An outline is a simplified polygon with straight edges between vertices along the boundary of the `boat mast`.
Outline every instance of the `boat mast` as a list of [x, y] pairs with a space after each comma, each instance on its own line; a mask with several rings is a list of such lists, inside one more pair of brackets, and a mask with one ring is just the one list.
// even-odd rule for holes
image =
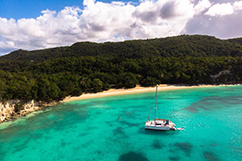
[[157, 94], [158, 86], [156, 86], [156, 90], [155, 103], [155, 122], [156, 120], [156, 116], [157, 104]]

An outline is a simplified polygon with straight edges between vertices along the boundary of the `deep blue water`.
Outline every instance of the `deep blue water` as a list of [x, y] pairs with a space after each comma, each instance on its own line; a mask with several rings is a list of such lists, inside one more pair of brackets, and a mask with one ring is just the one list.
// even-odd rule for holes
[[0, 124], [0, 161], [21, 161], [32, 160], [36, 161], [41, 160], [51, 161], [55, 160], [98, 161], [182, 161], [190, 160], [203, 161], [238, 161], [242, 159], [242, 86], [230, 86], [228, 87], [216, 87], [188, 89], [167, 91], [160, 91], [158, 94], [158, 112], [157, 117], [169, 119], [176, 123], [177, 127], [184, 127], [184, 131], [148, 131], [144, 129], [144, 125], [151, 106], [154, 105], [155, 91], [151, 93], [144, 93], [109, 97], [75, 101], [63, 104], [12, 122]]

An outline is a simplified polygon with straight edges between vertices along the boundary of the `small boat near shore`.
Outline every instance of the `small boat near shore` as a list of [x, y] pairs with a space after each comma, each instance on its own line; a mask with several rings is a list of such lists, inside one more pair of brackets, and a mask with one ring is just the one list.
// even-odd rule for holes
[[154, 118], [155, 118], [154, 120], [150, 120], [149, 115], [150, 115], [150, 111], [148, 117], [148, 121], [146, 121], [145, 125], [145, 129], [147, 130], [151, 130], [166, 131], [183, 130], [183, 128], [179, 128], [177, 129], [175, 128], [175, 124], [171, 121], [167, 119], [162, 119], [156, 118], [157, 102], [157, 96], [158, 86], [156, 86], [156, 90], [155, 103], [155, 114]]

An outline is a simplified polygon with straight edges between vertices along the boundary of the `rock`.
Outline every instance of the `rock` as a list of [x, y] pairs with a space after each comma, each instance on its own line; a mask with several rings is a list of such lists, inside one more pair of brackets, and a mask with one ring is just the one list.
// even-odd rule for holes
[[[45, 109], [45, 107], [50, 106], [52, 106], [57, 104], [60, 102], [52, 102], [48, 104], [49, 103], [41, 102], [36, 102], [33, 100], [26, 103], [23, 103], [23, 101], [17, 100], [9, 100], [5, 102], [0, 102], [0, 122], [2, 122], [6, 121], [10, 119], [16, 119], [22, 116], [26, 116], [26, 115], [38, 110]], [[16, 112], [15, 111], [15, 105], [22, 106], [20, 111]]]

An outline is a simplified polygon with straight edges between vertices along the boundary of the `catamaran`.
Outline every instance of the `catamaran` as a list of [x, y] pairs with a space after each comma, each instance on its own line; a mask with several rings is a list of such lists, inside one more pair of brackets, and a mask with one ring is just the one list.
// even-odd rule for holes
[[173, 130], [180, 130], [180, 128], [178, 129], [175, 128], [175, 124], [171, 121], [166, 119], [160, 119], [156, 118], [157, 102], [157, 96], [158, 86], [156, 86], [156, 90], [155, 103], [155, 114], [154, 118], [155, 118], [154, 120], [150, 120], [149, 115], [150, 115], [150, 111], [148, 117], [148, 121], [146, 121], [145, 125], [145, 129], [150, 130], [168, 131]]

